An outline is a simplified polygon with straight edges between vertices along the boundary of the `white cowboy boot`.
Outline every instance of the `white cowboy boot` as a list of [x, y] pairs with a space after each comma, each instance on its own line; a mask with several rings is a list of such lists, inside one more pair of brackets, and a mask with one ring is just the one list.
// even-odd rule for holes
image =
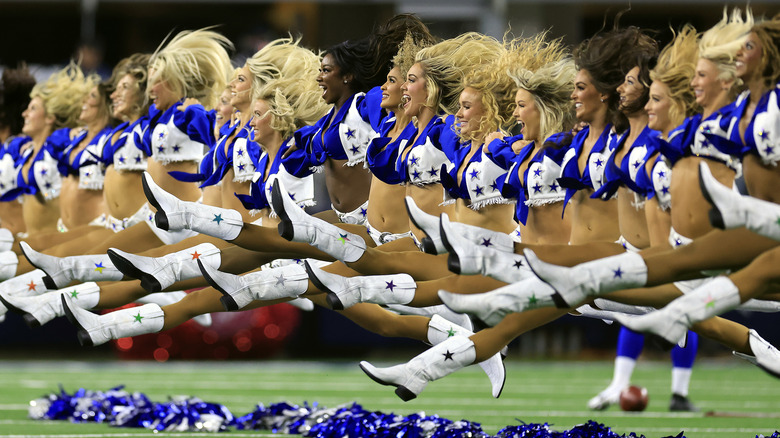
[[473, 294], [461, 294], [440, 290], [438, 295], [442, 302], [455, 312], [472, 314], [490, 326], [495, 326], [510, 313], [516, 313], [539, 308], [556, 306], [555, 295], [555, 290], [546, 283], [537, 278], [533, 277], [519, 282], [510, 284], [488, 292]]
[[388, 304], [384, 306], [388, 310], [401, 315], [416, 315], [430, 318], [436, 315], [443, 318], [468, 330], [473, 330], [473, 324], [469, 316], [465, 314], [454, 312], [445, 305], [442, 304], [433, 306], [419, 307], [397, 304]]
[[618, 316], [617, 318], [620, 323], [633, 330], [641, 332], [650, 332], [656, 334], [670, 342], [677, 343], [687, 332], [692, 325], [734, 309], [740, 305], [741, 301], [739, 291], [732, 281], [726, 277], [718, 277], [712, 281], [674, 300], [661, 309], [641, 316]]
[[102, 344], [111, 340], [151, 333], [160, 332], [164, 324], [164, 313], [158, 304], [146, 304], [142, 306], [122, 309], [102, 315], [98, 315], [74, 305], [68, 296], [62, 295], [61, 297], [65, 314], [71, 322], [79, 329], [77, 335], [81, 346], [94, 346]]
[[115, 248], [108, 249], [107, 254], [115, 266], [127, 276], [141, 280], [141, 285], [147, 292], [159, 292], [169, 287], [178, 281], [201, 277], [202, 275], [197, 265], [197, 259], [215, 269], [220, 266], [221, 260], [220, 250], [214, 245], [210, 243], [203, 243], [193, 247], [159, 257], [146, 257], [125, 252]]
[[780, 378], [780, 351], [761, 337], [754, 329], [749, 329], [749, 344], [753, 353], [753, 356], [737, 352], [733, 352], [734, 355], [748, 361], [762, 369], [776, 378]]
[[[469, 337], [474, 334], [471, 330], [460, 326], [449, 321], [438, 315], [433, 315], [429, 321], [427, 337], [431, 345], [436, 345], [453, 336], [460, 336]], [[479, 365], [486, 373], [491, 383], [493, 397], [497, 398], [501, 395], [506, 379], [506, 370], [500, 353], [496, 353], [495, 355], [488, 359], [479, 363]]]
[[0, 302], [11, 311], [21, 314], [27, 325], [33, 328], [41, 326], [59, 316], [64, 316], [60, 295], [67, 294], [71, 299], [73, 304], [89, 310], [98, 304], [100, 293], [100, 289], [96, 283], [90, 282], [35, 296], [12, 296], [0, 294]]
[[386, 368], [377, 368], [365, 361], [360, 362], [361, 369], [374, 381], [383, 385], [396, 387], [395, 393], [404, 401], [412, 400], [423, 391], [428, 382], [439, 379], [473, 363], [476, 357], [476, 351], [473, 343], [469, 338], [456, 335], [434, 346], [412, 359], [407, 363]]
[[155, 207], [157, 211], [154, 216], [157, 227], [167, 231], [176, 231], [185, 229], [229, 241], [235, 239], [240, 233], [244, 224], [241, 213], [235, 210], [216, 207], [195, 202], [183, 201], [160, 188], [153, 180], [150, 174], [145, 171], [142, 180], [144, 192], [150, 204]]
[[306, 298], [299, 297], [286, 302], [286, 303], [298, 308], [304, 311], [309, 312], [314, 310], [315, 305], [310, 299]]
[[743, 227], [765, 237], [780, 240], [780, 205], [749, 196], [744, 196], [723, 185], [715, 179], [706, 163], [701, 161], [699, 179], [703, 196], [714, 206], [709, 212], [710, 221], [715, 228], [730, 229]]
[[9, 230], [5, 228], [0, 228], [0, 252], [10, 251], [12, 248], [14, 242], [14, 238], [13, 233]]
[[509, 283], [517, 282], [533, 276], [523, 255], [513, 253], [514, 243], [508, 235], [501, 235], [510, 241], [511, 246], [499, 245], [504, 249], [496, 249], [492, 242], [501, 242], [503, 238], [497, 240], [492, 237], [470, 239], [465, 237], [463, 231], [450, 222], [447, 214], [442, 214], [440, 222], [440, 233], [443, 244], [449, 253], [448, 262], [449, 271], [462, 275], [481, 275], [486, 276]]
[[[425, 212], [417, 207], [412, 198], [407, 195], [405, 202], [409, 216], [414, 225], [425, 233], [427, 237], [422, 239], [421, 245], [424, 252], [435, 255], [446, 253], [447, 249], [442, 242], [440, 227], [440, 218]], [[507, 234], [457, 222], [450, 222], [450, 226], [453, 231], [475, 244], [507, 253], [514, 253], [514, 240]]]
[[[135, 303], [144, 304], [156, 304], [161, 307], [179, 302], [188, 294], [183, 291], [173, 291], [171, 292], [161, 292], [149, 294], [134, 301]], [[193, 317], [192, 320], [204, 327], [208, 327], [212, 325], [212, 319], [210, 314], [207, 313]]]
[[311, 282], [321, 291], [327, 293], [327, 301], [333, 310], [342, 310], [359, 303], [390, 304], [408, 304], [414, 298], [417, 284], [409, 274], [400, 274], [347, 277], [329, 273], [313, 266], [306, 261], [305, 268]]
[[271, 190], [273, 208], [281, 220], [278, 226], [279, 233], [285, 239], [290, 241], [307, 243], [343, 262], [355, 262], [363, 255], [366, 249], [365, 241], [358, 235], [350, 233], [320, 219], [309, 215], [291, 199], [278, 179]]
[[552, 286], [557, 292], [556, 304], [561, 308], [571, 307], [577, 305], [587, 297], [593, 295], [598, 295], [620, 290], [645, 286], [647, 279], [647, 267], [643, 259], [639, 254], [630, 252], [582, 263], [573, 267], [564, 267], [544, 262], [537, 257], [533, 251], [527, 248], [524, 252], [529, 266], [537, 276]]
[[30, 296], [35, 295], [39, 295], [53, 289], [47, 288], [43, 280], [46, 275], [45, 271], [38, 269], [29, 272], [4, 281], [0, 283], [0, 293], [11, 296], [16, 295]]
[[25, 256], [32, 265], [46, 272], [47, 276], [43, 278], [44, 283], [48, 289], [60, 289], [70, 284], [73, 280], [86, 281], [120, 281], [124, 276], [113, 264], [107, 254], [83, 255], [78, 256], [58, 257], [52, 256], [35, 251], [25, 242], [19, 242]]
[[5, 251], [0, 253], [0, 281], [5, 280], [11, 279], [16, 275], [16, 271], [18, 266], [18, 256], [12, 251]]
[[258, 300], [264, 301], [287, 298], [296, 298], [305, 292], [308, 286], [308, 276], [304, 267], [297, 264], [291, 264], [276, 268], [248, 273], [240, 276], [222, 272], [216, 269], [199, 262], [199, 267], [204, 277], [209, 284], [224, 295], [219, 299], [227, 311], [235, 311], [243, 308], [253, 301]]

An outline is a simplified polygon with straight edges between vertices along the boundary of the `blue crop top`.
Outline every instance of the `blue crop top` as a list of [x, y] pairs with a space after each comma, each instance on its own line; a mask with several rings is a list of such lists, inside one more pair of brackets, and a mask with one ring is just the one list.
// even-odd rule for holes
[[607, 125], [591, 149], [588, 158], [587, 165], [582, 173], [580, 173], [578, 159], [583, 150], [584, 143], [588, 136], [590, 127], [588, 126], [579, 131], [574, 137], [563, 159], [561, 176], [558, 180], [559, 185], [566, 190], [564, 201], [564, 209], [570, 200], [577, 191], [584, 189], [594, 189], [603, 183], [603, 172], [606, 164], [606, 160], [614, 150], [608, 146], [615, 143], [611, 125]]
[[607, 161], [604, 175], [606, 180], [602, 186], [592, 194], [591, 198], [611, 199], [615, 194], [620, 186], [625, 186], [634, 192], [645, 196], [645, 191], [637, 185], [636, 180], [638, 174], [643, 171], [648, 156], [657, 152], [659, 142], [655, 141], [661, 133], [645, 126], [623, 157], [619, 166], [615, 163], [617, 152], [623, 148], [627, 134], [623, 135], [621, 141]]
[[[132, 123], [125, 122], [116, 127], [109, 136], [107, 144], [102, 149], [103, 153], [100, 159], [105, 166], [113, 165], [115, 170], [120, 171], [141, 171], [146, 170], [148, 165], [147, 160], [148, 156], [144, 151], [142, 144], [145, 132], [149, 125], [149, 115], [147, 114]], [[112, 140], [118, 132], [119, 134], [114, 141]]]
[[381, 181], [387, 184], [400, 184], [406, 181], [405, 173], [400, 172], [397, 166], [399, 162], [398, 158], [406, 146], [408, 142], [414, 138], [417, 133], [417, 129], [414, 123], [410, 122], [406, 126], [396, 139], [392, 140], [387, 136], [389, 132], [395, 125], [396, 121], [395, 116], [391, 113], [382, 122], [379, 136], [372, 139], [367, 149], [366, 158], [367, 164], [373, 175]]
[[423, 185], [440, 183], [441, 177], [440, 173], [443, 165], [448, 165], [450, 161], [448, 157], [452, 155], [457, 144], [457, 136], [453, 128], [455, 117], [450, 115], [445, 118], [438, 116], [433, 117], [429, 123], [418, 133], [411, 145], [407, 144], [405, 151], [409, 153], [399, 155], [396, 166], [399, 172], [405, 176], [407, 183], [423, 186]]
[[[153, 116], [150, 120], [151, 135], [147, 137], [149, 142], [144, 144], [145, 152], [156, 161], [165, 164], [173, 162], [195, 161], [200, 162], [206, 152], [214, 146], [213, 129], [215, 116], [213, 111], [207, 111], [199, 104], [190, 105], [182, 111], [178, 109], [182, 101], [173, 105], [157, 117]], [[150, 113], [159, 111], [150, 109]]]
[[23, 135], [10, 137], [2, 146], [2, 150], [0, 150], [0, 200], [7, 193], [17, 188], [17, 171], [16, 164], [20, 156], [22, 146], [31, 141], [30, 137]]
[[764, 94], [759, 101], [754, 112], [753, 118], [747, 127], [744, 135], [745, 141], [743, 153], [755, 154], [761, 159], [764, 165], [769, 165], [776, 166], [780, 159], [780, 144], [777, 139], [780, 139], [780, 99], [778, 98], [780, 93], [780, 84], [773, 89]]
[[[469, 159], [465, 167], [463, 164], [472, 147], [472, 141], [461, 143], [455, 149], [451, 150], [450, 163], [442, 167], [441, 182], [445, 191], [445, 203], [449, 200], [462, 199], [467, 200], [470, 209], [479, 210], [487, 205], [512, 203], [515, 201], [503, 197], [500, 190], [498, 181], [504, 181], [506, 174], [506, 170], [490, 159], [482, 146]], [[461, 183], [457, 182], [459, 172]]]
[[[58, 164], [64, 150], [70, 142], [70, 128], [63, 128], [53, 132], [47, 139], [39, 151], [33, 156], [34, 148], [29, 148], [20, 154], [15, 164], [16, 172], [16, 188], [9, 191], [3, 196], [2, 200], [14, 199], [21, 195], [39, 195], [46, 200], [56, 199], [60, 193], [62, 181], [58, 168]], [[23, 173], [23, 166], [29, 159], [33, 160], [25, 176]]]
[[79, 189], [102, 190], [104, 181], [105, 171], [105, 164], [98, 158], [103, 156], [105, 147], [110, 138], [111, 134], [113, 130], [110, 126], [106, 126], [92, 138], [88, 144], [71, 159], [70, 155], [73, 149], [77, 147], [85, 138], [88, 134], [87, 130], [83, 129], [72, 138], [70, 143], [62, 153], [58, 165], [60, 173], [63, 177], [68, 176], [79, 176]]

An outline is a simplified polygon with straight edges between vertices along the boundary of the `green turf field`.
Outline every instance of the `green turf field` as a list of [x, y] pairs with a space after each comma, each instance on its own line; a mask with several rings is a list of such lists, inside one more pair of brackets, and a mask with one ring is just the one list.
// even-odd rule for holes
[[[257, 403], [316, 401], [330, 408], [354, 401], [362, 404], [365, 409], [406, 415], [421, 411], [455, 420], [464, 419], [481, 423], [486, 432], [494, 434], [502, 427], [524, 422], [549, 422], [555, 430], [565, 430], [590, 419], [606, 424], [618, 433], [635, 432], [651, 437], [675, 435], [684, 430], [687, 437], [753, 437], [759, 434], [770, 435], [780, 427], [780, 382], [754, 367], [735, 360], [696, 363], [691, 388], [691, 397], [702, 409], [702, 413], [668, 413], [670, 368], [668, 362], [640, 362], [632, 382], [649, 388], [650, 404], [645, 413], [625, 413], [614, 407], [602, 412], [590, 412], [585, 407], [586, 401], [610, 382], [612, 362], [535, 362], [507, 361], [508, 381], [501, 399], [492, 399], [487, 379], [478, 367], [471, 367], [432, 384], [415, 400], [405, 403], [394, 395], [392, 388], [377, 385], [361, 372], [355, 362], [333, 363], [305, 362], [174, 362], [160, 364], [151, 362], [0, 361], [0, 438], [45, 437], [91, 437], [98, 438], [148, 436], [154, 432], [148, 430], [110, 427], [106, 425], [27, 420], [27, 407], [30, 400], [55, 391], [60, 383], [70, 393], [79, 388], [105, 390], [124, 383], [127, 390], [144, 392], [154, 401], [163, 402], [172, 395], [193, 395], [206, 401], [224, 404], [237, 416], [249, 413]], [[268, 433], [232, 430], [227, 436], [238, 437], [279, 436]], [[165, 433], [170, 436], [199, 436], [203, 434]], [[706, 416], [707, 411], [716, 411], [720, 416]]]

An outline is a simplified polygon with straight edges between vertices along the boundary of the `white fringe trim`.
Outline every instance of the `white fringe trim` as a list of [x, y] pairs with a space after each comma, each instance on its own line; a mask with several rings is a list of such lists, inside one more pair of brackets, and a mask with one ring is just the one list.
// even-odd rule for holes
[[[357, 161], [346, 161], [344, 164], [344, 166], [348, 167], [352, 167], [363, 164], [365, 162], [365, 158], [364, 158]], [[366, 167], [364, 164], [364, 168]]]
[[103, 190], [104, 186], [104, 185], [102, 181], [100, 182], [84, 183], [80, 182], [79, 185], [78, 189], [95, 190]]
[[161, 159], [158, 157], [153, 156], [152, 159], [156, 162], [161, 164], [165, 166], [166, 165], [173, 163], [187, 163], [185, 162], [199, 163], [199, 160], [189, 159], [181, 159], [179, 160], [167, 158], [165, 159]]
[[249, 182], [253, 180], [254, 174], [247, 176], [239, 178], [240, 177], [234, 177], [233, 182], [236, 182], [240, 183]]
[[446, 206], [451, 205], [456, 203], [456, 199], [452, 198], [450, 199], [444, 200], [443, 202], [438, 205], [440, 206]]
[[317, 173], [317, 174], [325, 172], [324, 171], [324, 165], [320, 165], [318, 166], [312, 166], [309, 168], [313, 173]]
[[542, 199], [538, 198], [527, 200], [523, 203], [529, 207], [536, 207], [546, 205], [554, 204], [559, 202], [563, 202], [565, 198], [561, 197], [562, 198], [552, 198]]
[[495, 197], [497, 198], [492, 198], [471, 203], [467, 206], [472, 210], [477, 211], [487, 206], [493, 205], [497, 205], [516, 204], [516, 200], [511, 200], [501, 197]]

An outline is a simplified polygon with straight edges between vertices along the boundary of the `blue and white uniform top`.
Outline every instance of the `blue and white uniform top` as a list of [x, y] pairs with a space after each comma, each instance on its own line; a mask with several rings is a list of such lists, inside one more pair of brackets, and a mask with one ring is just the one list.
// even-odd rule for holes
[[587, 164], [584, 171], [580, 174], [578, 159], [583, 151], [584, 143], [588, 136], [591, 127], [587, 126], [578, 132], [573, 138], [570, 145], [563, 158], [561, 176], [558, 180], [559, 185], [565, 189], [564, 208], [577, 191], [585, 189], [599, 189], [606, 182], [604, 174], [607, 161], [614, 151], [614, 146], [619, 141], [612, 129], [612, 125], [607, 125], [591, 149], [587, 159]]
[[70, 154], [85, 138], [88, 134], [87, 129], [81, 129], [72, 139], [70, 143], [62, 153], [59, 165], [59, 169], [62, 176], [78, 176], [78, 189], [101, 190], [103, 189], [105, 175], [105, 164], [99, 159], [104, 155], [104, 150], [111, 137], [112, 129], [110, 126], [106, 126], [91, 139], [88, 144], [71, 159]]
[[2, 150], [0, 150], [0, 201], [9, 192], [17, 188], [17, 174], [18, 170], [16, 164], [20, 156], [20, 149], [26, 144], [31, 141], [30, 137], [23, 135], [19, 135], [8, 138], [2, 146]]
[[287, 170], [281, 156], [290, 148], [293, 137], [289, 137], [281, 146], [269, 168], [270, 157], [268, 153], [262, 152], [255, 164], [256, 169], [253, 175], [249, 195], [235, 194], [246, 209], [253, 214], [268, 207], [272, 210], [271, 215], [275, 215], [270, 199], [272, 187], [278, 179], [295, 203], [302, 207], [315, 205], [314, 194], [314, 175], [310, 171], [308, 175], [300, 176], [294, 175]]
[[[536, 146], [535, 141], [525, 145], [521, 151], [512, 158], [509, 170], [506, 175], [504, 181], [499, 183], [503, 195], [508, 198], [514, 198], [517, 204], [515, 217], [519, 223], [526, 224], [530, 208], [564, 201], [565, 191], [558, 183], [562, 170], [561, 164], [567, 151], [567, 147], [555, 147], [570, 138], [570, 133], [559, 133], [551, 136], [544, 142], [544, 146], [535, 152]], [[490, 149], [495, 160], [500, 155], [496, 149], [501, 145], [496, 142], [491, 142]], [[511, 144], [523, 136], [505, 138], [505, 143], [511, 152]], [[519, 173], [519, 168], [530, 156], [530, 162], [521, 176]], [[506, 150], [506, 145], [501, 147]]]
[[769, 165], [776, 166], [780, 160], [780, 100], [778, 95], [780, 94], [780, 84], [773, 89], [763, 95], [757, 104], [753, 118], [745, 130], [744, 139], [745, 137], [743, 153], [755, 154], [759, 157], [764, 165]]
[[590, 196], [593, 198], [612, 199], [620, 186], [627, 187], [635, 193], [635, 204], [640, 205], [646, 200], [647, 191], [637, 184], [637, 176], [645, 172], [646, 159], [657, 151], [659, 147], [657, 139], [661, 133], [645, 126], [623, 157], [619, 165], [616, 162], [617, 152], [623, 148], [628, 134], [621, 135], [619, 144], [612, 152], [605, 165], [604, 176], [605, 180], [601, 187]]
[[181, 103], [175, 104], [160, 114], [155, 122], [154, 117], [150, 123], [151, 133], [149, 139], [150, 143], [145, 146], [147, 154], [151, 156], [154, 160], [163, 164], [167, 164], [172, 162], [201, 161], [206, 152], [214, 146], [215, 142], [213, 138], [214, 112], [206, 111], [202, 105], [198, 104], [191, 105], [182, 110], [178, 109]]
[[[62, 180], [58, 167], [59, 161], [64, 150], [70, 142], [70, 128], [63, 128], [56, 131], [49, 136], [37, 153], [33, 156], [34, 149], [31, 147], [21, 152], [15, 164], [17, 170], [16, 177], [16, 188], [6, 193], [5, 200], [13, 199], [21, 195], [39, 195], [46, 200], [56, 199], [60, 195]], [[33, 161], [25, 176], [23, 173], [23, 166], [29, 160]]]
[[430, 184], [437, 184], [441, 182], [442, 166], [448, 166], [450, 162], [449, 156], [453, 155], [454, 149], [458, 142], [457, 136], [453, 128], [455, 117], [451, 115], [445, 118], [436, 116], [424, 127], [418, 133], [411, 145], [407, 143], [406, 148], [409, 153], [399, 155], [396, 167], [400, 174], [404, 175], [406, 183], [422, 186]]
[[375, 177], [386, 184], [394, 185], [403, 183], [407, 180], [405, 173], [399, 170], [398, 165], [401, 160], [399, 158], [406, 147], [409, 141], [413, 140], [417, 133], [417, 127], [411, 122], [407, 124], [399, 135], [392, 142], [388, 135], [389, 131], [396, 125], [396, 119], [394, 114], [390, 113], [381, 123], [379, 135], [372, 139], [367, 149], [366, 160], [369, 169]]
[[443, 166], [441, 176], [441, 182], [445, 190], [445, 204], [460, 199], [468, 201], [467, 206], [474, 210], [479, 210], [488, 205], [514, 203], [515, 199], [507, 199], [501, 193], [498, 181], [505, 179], [506, 170], [490, 159], [483, 146], [471, 156], [465, 166], [463, 165], [472, 147], [472, 141], [467, 141], [450, 150], [451, 154], [449, 158], [450, 162]]
[[690, 148], [690, 154], [714, 160], [723, 163], [740, 174], [741, 170], [742, 141], [739, 136], [738, 121], [747, 108], [748, 100], [748, 92], [743, 92], [735, 101], [715, 112], [705, 119], [700, 121]]
[[[101, 160], [107, 165], [113, 165], [115, 170], [120, 172], [129, 171], [139, 172], [146, 170], [148, 165], [147, 160], [148, 156], [145, 152], [142, 145], [144, 134], [149, 125], [149, 115], [144, 115], [132, 123], [126, 122], [117, 126], [109, 137], [109, 141], [104, 148]], [[121, 132], [115, 140], [111, 140], [117, 132]]]

